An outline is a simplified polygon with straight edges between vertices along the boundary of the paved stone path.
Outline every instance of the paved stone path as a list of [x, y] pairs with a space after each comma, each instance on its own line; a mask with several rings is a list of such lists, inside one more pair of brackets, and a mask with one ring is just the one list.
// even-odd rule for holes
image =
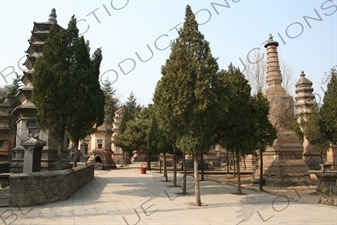
[[19, 209], [15, 208], [0, 208], [1, 224], [16, 224], [29, 225], [47, 224], [56, 225], [60, 224], [99, 225], [118, 224], [122, 225], [147, 224], [249, 224], [337, 224], [337, 207], [314, 204], [306, 204], [284, 197], [279, 197], [265, 193], [260, 193], [253, 190], [243, 190], [247, 194], [242, 196], [235, 195], [236, 188], [212, 181], [201, 181], [201, 198], [205, 206], [197, 207], [191, 204], [195, 199], [194, 195], [193, 178], [188, 176], [187, 188], [190, 195], [184, 196], [178, 195], [182, 190], [178, 187], [170, 187], [172, 182], [166, 183], [161, 175], [147, 171], [147, 174], [140, 174], [139, 169], [119, 169], [108, 171], [96, 171], [94, 180], [66, 201], [40, 206]]

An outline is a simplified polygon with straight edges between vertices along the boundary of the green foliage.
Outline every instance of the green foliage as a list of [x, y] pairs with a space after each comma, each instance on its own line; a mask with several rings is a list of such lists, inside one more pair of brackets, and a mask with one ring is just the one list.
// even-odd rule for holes
[[337, 144], [337, 119], [336, 115], [337, 109], [337, 66], [335, 66], [330, 70], [329, 74], [330, 80], [327, 86], [327, 90], [324, 97], [323, 101], [324, 103], [320, 111], [321, 118], [322, 124], [321, 123], [322, 129], [322, 130], [325, 134], [329, 140], [335, 144]]
[[48, 38], [44, 45], [43, 53], [42, 57], [39, 57], [34, 67], [33, 92], [33, 101], [37, 108], [37, 120], [41, 129], [51, 129], [53, 135], [57, 140], [62, 141], [66, 130], [72, 141], [76, 142], [89, 134], [95, 130], [94, 128], [102, 124], [104, 117], [104, 107], [105, 97], [98, 80], [99, 73], [99, 69], [102, 58], [101, 50], [97, 49], [91, 58], [89, 51], [89, 44], [85, 41], [83, 36], [79, 37], [76, 18], [73, 16], [70, 21], [66, 30], [62, 29], [55, 25], [51, 27]]
[[[123, 151], [128, 152], [131, 154], [133, 150], [137, 150], [140, 146], [144, 147], [146, 144], [142, 145], [141, 142], [146, 140], [146, 134], [143, 140], [139, 140], [144, 134], [137, 133], [144, 125], [144, 121], [140, 121], [136, 121], [136, 119], [141, 110], [141, 106], [137, 105], [137, 100], [133, 93], [131, 92], [126, 103], [122, 108], [123, 113], [120, 126], [118, 132], [114, 138], [113, 142], [116, 146], [121, 147]], [[145, 117], [146, 113], [140, 114], [141, 120]]]
[[216, 99], [215, 83], [218, 69], [218, 65], [216, 59], [212, 56], [209, 44], [198, 30], [198, 25], [190, 6], [186, 6], [185, 21], [183, 27], [179, 32], [179, 36], [174, 42], [171, 49], [171, 53], [161, 71], [163, 76], [156, 86], [154, 97], [155, 112], [159, 127], [165, 134], [166, 138], [184, 152], [194, 154], [208, 151], [210, 147], [216, 121], [217, 106]]
[[329, 139], [325, 132], [324, 131], [324, 126], [322, 126], [322, 115], [321, 117], [322, 108], [320, 111], [316, 102], [313, 107], [310, 115], [305, 123], [303, 123], [304, 134], [308, 140], [310, 144], [314, 145], [316, 151], [320, 153], [325, 157], [329, 148], [329, 143], [330, 145]]
[[113, 120], [114, 114], [117, 109], [118, 100], [115, 96], [115, 92], [116, 90], [112, 87], [112, 83], [108, 80], [106, 80], [103, 82], [102, 89], [103, 90], [105, 97], [105, 104], [104, 109], [105, 113], [106, 123], [112, 124], [113, 122]]
[[163, 131], [159, 129], [158, 123], [154, 114], [154, 111], [153, 113], [150, 126], [147, 137], [147, 144], [149, 149], [153, 152], [159, 153], [168, 152], [172, 152], [172, 146], [167, 140], [165, 136]]
[[258, 150], [264, 152], [267, 146], [272, 146], [274, 141], [277, 137], [277, 131], [275, 127], [271, 123], [268, 118], [269, 113], [269, 109], [270, 109], [268, 100], [263, 96], [262, 92], [259, 91], [256, 96], [252, 97], [252, 113], [250, 119], [252, 123], [252, 127], [250, 128], [253, 132], [252, 142], [255, 144], [251, 144], [253, 151]]
[[294, 130], [298, 137], [301, 143], [303, 143], [304, 139], [304, 134], [300, 126], [300, 125], [301, 124], [302, 124], [306, 123], [302, 120], [300, 123], [299, 125], [298, 121], [297, 120], [297, 116], [295, 115], [292, 120], [291, 129]]
[[137, 104], [137, 100], [134, 94], [131, 91], [130, 95], [127, 100], [126, 104], [122, 106], [123, 113], [120, 126], [119, 127], [119, 133], [121, 134], [125, 131], [126, 127], [126, 123], [131, 120], [133, 120], [138, 113], [141, 109], [142, 108], [138, 105]]
[[0, 103], [5, 101], [4, 100], [7, 98], [9, 98], [9, 102], [11, 106], [13, 109], [20, 105], [21, 104], [20, 100], [16, 97], [16, 95], [19, 91], [19, 90], [22, 86], [19, 75], [16, 72], [16, 76], [13, 80], [12, 84], [8, 85], [5, 86], [0, 92]]
[[250, 146], [253, 133], [254, 132], [251, 128], [252, 123], [251, 118], [252, 111], [250, 94], [251, 90], [247, 80], [240, 70], [231, 64], [230, 64], [227, 71], [223, 71], [219, 79], [220, 81], [218, 86], [219, 90], [219, 94], [218, 98], [221, 108], [220, 120], [217, 127], [217, 138], [219, 143], [229, 151], [245, 154], [245, 151], [251, 150], [251, 146]]
[[337, 203], [336, 203], [334, 198], [332, 197], [331, 192], [329, 192], [328, 188], [324, 187], [326, 188], [323, 188], [321, 192], [321, 196], [318, 203], [320, 203], [332, 206], [337, 206]]

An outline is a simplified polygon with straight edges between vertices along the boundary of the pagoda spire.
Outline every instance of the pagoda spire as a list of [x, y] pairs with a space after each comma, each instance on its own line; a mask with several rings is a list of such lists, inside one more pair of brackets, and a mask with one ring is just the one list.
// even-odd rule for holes
[[278, 42], [273, 40], [273, 37], [270, 33], [270, 36], [267, 42], [264, 46], [267, 50], [267, 72], [266, 81], [269, 87], [272, 86], [281, 86], [282, 82], [282, 77], [279, 62], [277, 50], [278, 45], [279, 46]]
[[53, 8], [50, 13], [49, 16], [48, 22], [54, 23], [57, 24], [57, 18], [56, 20], [57, 16], [56, 14], [56, 10], [57, 9]]

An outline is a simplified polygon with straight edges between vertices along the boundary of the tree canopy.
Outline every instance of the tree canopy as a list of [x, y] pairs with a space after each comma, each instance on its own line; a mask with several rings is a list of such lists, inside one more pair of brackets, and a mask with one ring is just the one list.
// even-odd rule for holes
[[335, 144], [337, 144], [337, 119], [336, 115], [337, 109], [337, 66], [334, 66], [329, 72], [329, 77], [330, 79], [324, 96], [323, 103], [324, 103], [320, 111], [322, 131], [323, 131], [329, 140]]
[[[163, 76], [156, 86], [154, 97], [154, 102], [156, 109], [156, 116], [159, 126], [165, 133], [170, 141], [182, 151], [186, 153], [196, 154], [206, 152], [210, 149], [212, 137], [214, 133], [215, 121], [217, 110], [216, 93], [214, 84], [216, 80], [218, 69], [217, 59], [212, 56], [209, 44], [199, 30], [194, 14], [188, 4], [185, 13], [185, 20], [182, 29], [179, 30], [179, 37], [173, 42], [170, 55], [166, 62], [162, 67], [161, 71]], [[195, 173], [196, 191], [196, 204], [200, 206], [201, 204], [199, 188], [198, 173]], [[198, 170], [196, 158], [195, 156], [194, 166], [196, 171]]]
[[104, 104], [105, 98], [98, 81], [100, 64], [102, 59], [101, 49], [97, 49], [91, 58], [90, 53], [89, 43], [85, 41], [83, 36], [79, 37], [79, 31], [76, 25], [77, 21], [73, 15], [66, 29], [62, 29], [54, 25], [51, 28], [43, 49], [43, 55], [38, 58], [34, 67], [33, 86], [33, 101], [37, 108], [37, 120], [41, 130], [49, 129], [54, 138], [60, 142], [59, 154], [61, 152], [63, 139], [66, 131], [72, 141], [77, 144], [78, 140], [83, 138], [95, 130], [94, 128], [102, 124], [104, 117]]

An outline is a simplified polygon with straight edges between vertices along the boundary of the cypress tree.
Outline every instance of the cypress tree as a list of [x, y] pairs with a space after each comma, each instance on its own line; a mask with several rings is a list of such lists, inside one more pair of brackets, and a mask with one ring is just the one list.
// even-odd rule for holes
[[41, 129], [50, 129], [52, 134], [59, 142], [59, 155], [62, 151], [63, 141], [66, 132], [75, 145], [75, 149], [77, 149], [78, 141], [94, 131], [95, 127], [99, 126], [103, 123], [104, 115], [104, 104], [105, 98], [98, 80], [100, 64], [102, 59], [101, 49], [97, 49], [91, 59], [89, 44], [85, 42], [84, 37], [79, 37], [79, 31], [76, 25], [77, 21], [74, 15], [70, 21], [66, 30], [62, 29], [58, 29], [55, 25], [52, 26], [47, 40], [44, 46], [43, 55], [36, 61], [33, 83], [33, 101], [37, 108], [37, 120]]
[[199, 154], [207, 152], [210, 148], [216, 122], [216, 114], [217, 110], [216, 97], [216, 93], [214, 89], [214, 82], [218, 69], [217, 60], [212, 56], [209, 44], [198, 29], [198, 25], [190, 6], [188, 4], [186, 8], [184, 25], [179, 32], [179, 36], [174, 42], [171, 49], [171, 53], [161, 71], [163, 75], [156, 88], [154, 96], [154, 103], [156, 106], [156, 118], [161, 129], [168, 135], [168, 139], [173, 141], [174, 145], [185, 153], [189, 153], [194, 155], [194, 170], [196, 203], [197, 207], [201, 205], [197, 158]]
[[337, 119], [336, 115], [337, 109], [337, 65], [330, 70], [329, 75], [330, 79], [323, 99], [323, 103], [324, 103], [320, 111], [321, 118], [322, 124], [321, 122], [322, 130], [325, 134], [329, 140], [335, 144], [337, 144]]

